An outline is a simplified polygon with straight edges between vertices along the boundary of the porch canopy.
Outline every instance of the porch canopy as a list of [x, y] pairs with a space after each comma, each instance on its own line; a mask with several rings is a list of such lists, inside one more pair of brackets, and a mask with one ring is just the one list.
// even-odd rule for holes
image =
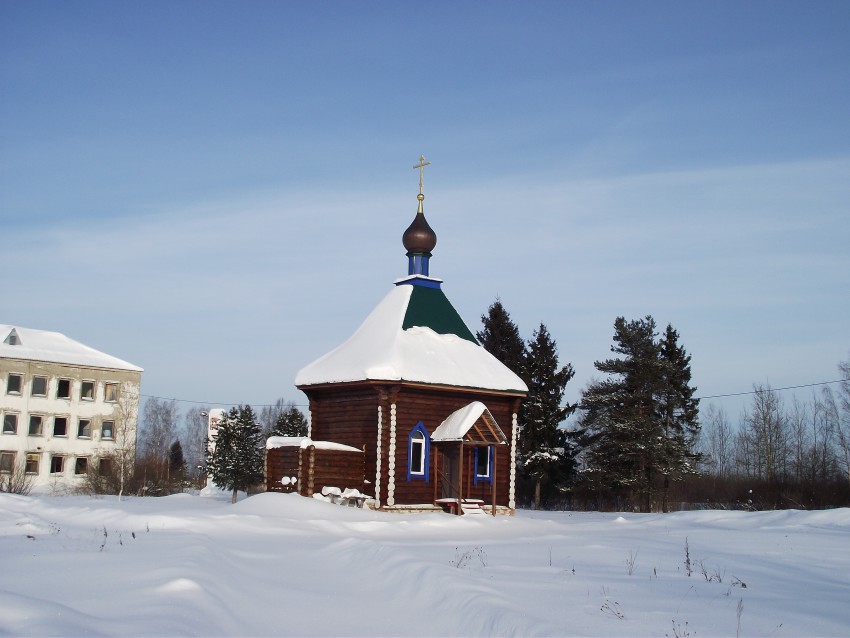
[[431, 435], [432, 442], [451, 442], [472, 443], [482, 445], [498, 445], [507, 443], [507, 438], [484, 403], [475, 401], [449, 415], [434, 431]]

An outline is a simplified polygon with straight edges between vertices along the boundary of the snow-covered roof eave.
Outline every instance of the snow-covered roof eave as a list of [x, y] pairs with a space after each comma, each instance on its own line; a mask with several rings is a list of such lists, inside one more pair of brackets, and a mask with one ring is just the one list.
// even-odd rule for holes
[[434, 383], [398, 378], [386, 378], [382, 377], [340, 381], [329, 381], [296, 385], [296, 388], [302, 391], [312, 389], [324, 387], [352, 386], [366, 384], [382, 385], [388, 383], [410, 386], [424, 386], [436, 389], [447, 389], [474, 392], [486, 392], [495, 394], [515, 396], [520, 399], [528, 395], [528, 390], [510, 389], [497, 389], [473, 386], [455, 385], [443, 383]]
[[[0, 357], [7, 359], [15, 359], [23, 361], [34, 361], [64, 365], [109, 370], [139, 372], [144, 372], [143, 368], [85, 345], [57, 332], [47, 331], [0, 324]], [[5, 342], [6, 337], [14, 330], [19, 340], [17, 344], [11, 345]]]

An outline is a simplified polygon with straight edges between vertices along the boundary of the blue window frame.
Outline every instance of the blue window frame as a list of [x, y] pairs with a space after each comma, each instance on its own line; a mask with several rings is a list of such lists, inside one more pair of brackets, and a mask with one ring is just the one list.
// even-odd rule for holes
[[474, 476], [473, 483], [477, 485], [479, 483], [492, 483], [493, 447], [494, 446], [475, 446], [474, 463]]
[[415, 480], [420, 480], [429, 481], [430, 443], [430, 437], [421, 420], [413, 429], [408, 438], [408, 481]]

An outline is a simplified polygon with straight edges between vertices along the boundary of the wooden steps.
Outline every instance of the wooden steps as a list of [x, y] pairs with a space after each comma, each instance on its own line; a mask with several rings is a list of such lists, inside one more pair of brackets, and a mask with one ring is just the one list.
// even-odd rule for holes
[[482, 506], [484, 502], [476, 499], [464, 499], [461, 504], [461, 510], [463, 515], [485, 515], [485, 512]]
[[[482, 515], [486, 514], [483, 508], [485, 501], [478, 499], [463, 499], [460, 505], [460, 514]], [[453, 514], [457, 514], [458, 503], [458, 499], [454, 498], [440, 498], [434, 503]]]

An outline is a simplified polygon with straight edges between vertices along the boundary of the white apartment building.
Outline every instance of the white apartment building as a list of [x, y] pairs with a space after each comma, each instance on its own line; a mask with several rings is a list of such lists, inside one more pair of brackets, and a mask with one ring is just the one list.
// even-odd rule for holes
[[80, 485], [91, 472], [109, 474], [115, 471], [116, 459], [135, 447], [140, 383], [142, 368], [79, 343], [59, 333], [0, 324], [0, 484], [5, 484], [12, 473], [23, 471], [32, 478], [32, 489], [37, 492], [66, 491]]

